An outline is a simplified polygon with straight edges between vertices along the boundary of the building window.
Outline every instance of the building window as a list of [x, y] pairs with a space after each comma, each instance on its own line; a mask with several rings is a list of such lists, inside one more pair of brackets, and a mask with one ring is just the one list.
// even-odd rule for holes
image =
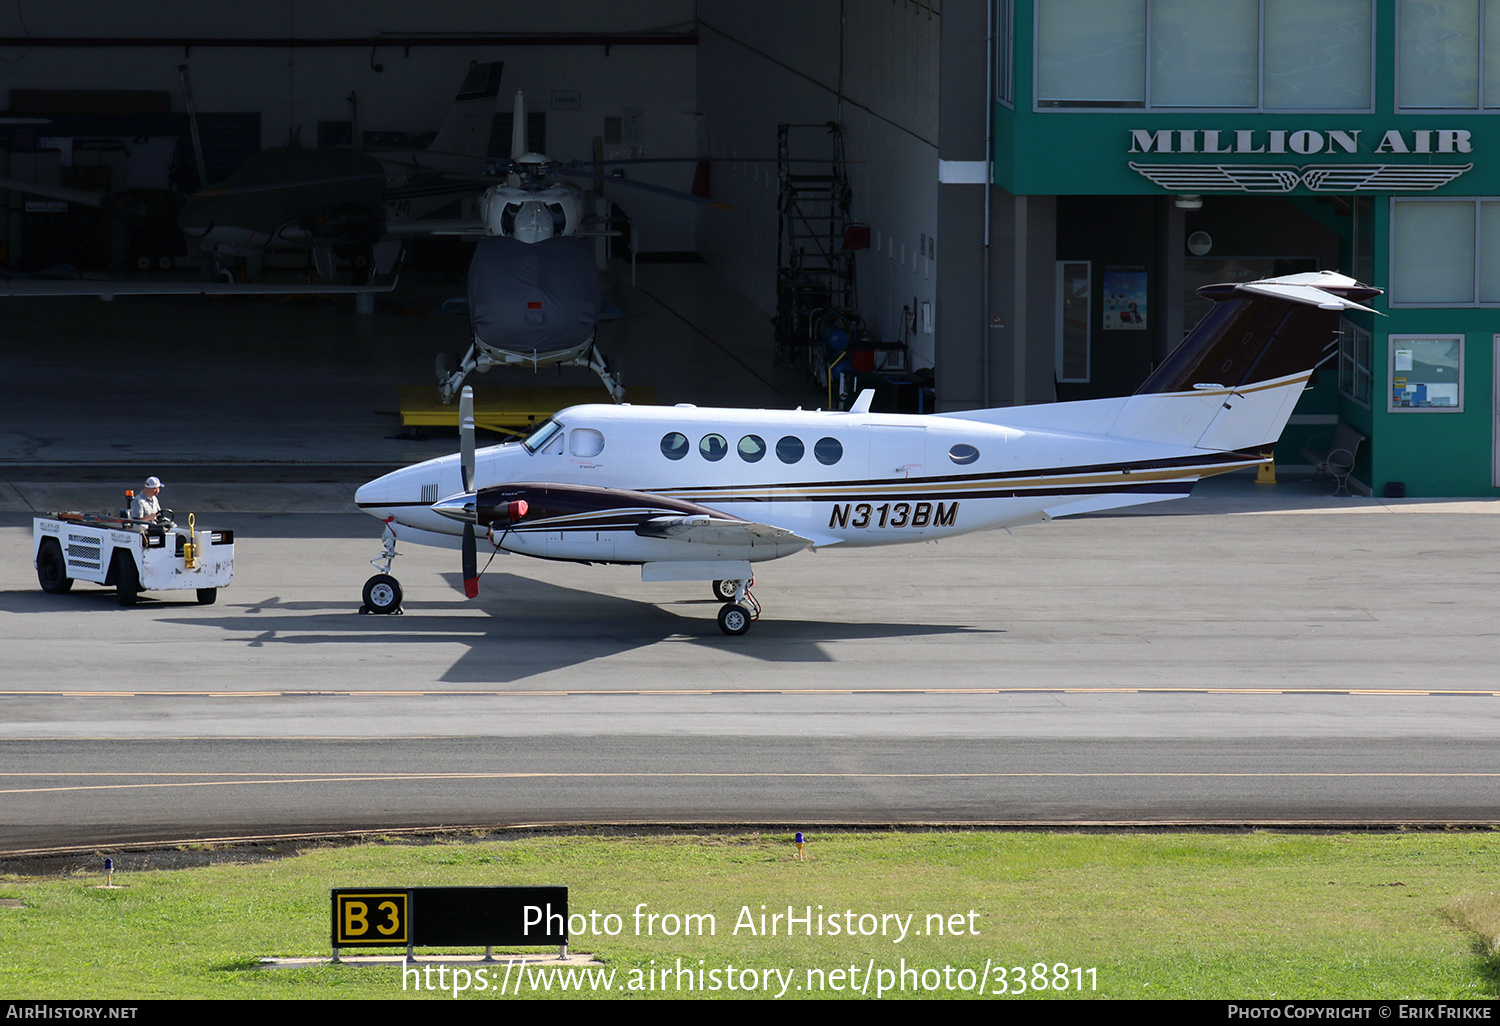
[[1350, 399], [1367, 408], [1371, 405], [1372, 375], [1370, 370], [1371, 344], [1371, 333], [1346, 319], [1340, 320], [1339, 369], [1339, 390]]
[[1058, 382], [1090, 382], [1091, 291], [1091, 263], [1087, 261], [1057, 261], [1055, 336], [1055, 374]]
[[1390, 306], [1500, 306], [1500, 199], [1461, 199], [1441, 200], [1393, 199], [1391, 209]]
[[1500, 3], [1495, 0], [1401, 0], [1398, 6], [1398, 108], [1415, 110], [1500, 108]]
[[1008, 107], [1013, 107], [1014, 101], [1014, 27], [1013, 0], [996, 0], [992, 10], [994, 47], [995, 100]]
[[1426, 336], [1392, 335], [1389, 339], [1389, 355], [1390, 387], [1387, 412], [1462, 412], [1463, 335], [1430, 335]]
[[1275, 110], [1372, 110], [1373, 10], [1372, 0], [1219, 0], [1211, 5], [1198, 0], [1038, 0], [1035, 43], [1036, 108], [1137, 108]]

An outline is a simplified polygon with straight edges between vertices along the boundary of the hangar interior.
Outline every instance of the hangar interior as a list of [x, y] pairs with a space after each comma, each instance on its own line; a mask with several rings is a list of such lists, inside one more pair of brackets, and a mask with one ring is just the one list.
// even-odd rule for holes
[[[504, 62], [485, 153], [507, 154], [514, 91], [527, 94], [527, 144], [558, 160], [693, 158], [684, 162], [608, 166], [599, 209], [612, 216], [605, 297], [632, 318], [626, 285], [649, 266], [657, 286], [696, 304], [701, 318], [665, 303], [699, 345], [705, 333], [752, 375], [684, 384], [680, 354], [639, 342], [621, 354], [634, 384], [655, 386], [659, 400], [734, 403], [847, 402], [857, 379], [882, 385], [882, 408], [931, 412], [1088, 398], [1132, 392], [1196, 319], [1200, 283], [1336, 268], [1381, 285], [1398, 262], [1395, 224], [1436, 224], [1459, 207], [1416, 202], [1481, 189], [1483, 167], [1468, 185], [1331, 189], [1169, 188], [1124, 169], [1173, 148], [1177, 170], [1208, 164], [1231, 137], [1261, 165], [1288, 139], [1297, 159], [1331, 156], [1341, 136], [1355, 159], [1374, 160], [1393, 129], [1408, 149], [1462, 137], [1466, 160], [1482, 161], [1488, 108], [1419, 95], [1453, 85], [1409, 77], [1398, 95], [1393, 66], [1425, 44], [1430, 5], [1320, 0], [1295, 15], [1275, 0], [1238, 0], [1234, 15], [1263, 46], [1221, 44], [1190, 5], [1058, 0], [845, 0], [823, 3], [657, 0], [623, 5], [587, 0], [524, 8], [445, 0], [420, 6], [276, 1], [251, 8], [171, 2], [149, 35], [119, 6], [88, 0], [62, 8], [16, 6], [0, 14], [8, 108], [0, 122], [0, 175], [86, 190], [194, 188], [187, 98], [200, 118], [206, 176], [212, 183], [262, 147], [347, 143], [410, 155], [436, 135], [472, 62]], [[1276, 456], [1291, 474], [1304, 469], [1298, 446], [1342, 423], [1364, 437], [1354, 481], [1369, 492], [1397, 482], [1413, 494], [1495, 494], [1494, 361], [1483, 296], [1447, 298], [1409, 274], [1388, 323], [1359, 318]], [[84, 250], [97, 265], [139, 255], [95, 211], [10, 190], [0, 216], [1, 265], [24, 274]], [[842, 268], [838, 294], [790, 256], [789, 178], [837, 177], [842, 209], [818, 212]], [[1383, 402], [1414, 350], [1419, 360], [1457, 342], [1462, 382]], [[1349, 96], [1306, 98], [1332, 85], [1306, 80], [1319, 24], [1334, 34], [1324, 57], [1365, 76]], [[1251, 97], [1218, 97], [1217, 58], [1273, 84]], [[409, 267], [465, 261], [430, 238], [409, 244]], [[410, 272], [393, 305], [440, 305], [446, 285], [417, 300]], [[42, 315], [14, 313], [6, 345], [36, 349], [24, 326]], [[1120, 289], [1139, 289], [1147, 314], [1111, 310]], [[427, 351], [389, 377], [420, 382], [430, 375]], [[627, 185], [619, 179], [714, 200], [696, 204]], [[1152, 91], [1133, 99], [1136, 45]], [[642, 322], [600, 329], [606, 351], [610, 334], [661, 330]], [[1458, 26], [1444, 38], [1477, 39], [1484, 26]], [[472, 213], [474, 194], [435, 212]]]

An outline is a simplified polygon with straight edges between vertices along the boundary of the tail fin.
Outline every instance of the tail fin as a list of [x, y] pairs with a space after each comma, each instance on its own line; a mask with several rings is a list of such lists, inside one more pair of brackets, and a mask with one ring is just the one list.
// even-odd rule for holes
[[504, 61], [471, 63], [440, 129], [428, 147], [432, 153], [455, 154], [484, 158], [487, 154]]
[[1329, 270], [1244, 283], [1207, 286], [1198, 291], [1216, 305], [1126, 403], [1107, 433], [1111, 436], [1189, 445], [1200, 449], [1230, 451], [1261, 449], [1276, 443], [1311, 373], [1336, 345], [1339, 315], [1350, 309], [1374, 312], [1359, 302], [1379, 295], [1380, 291]]
[[1337, 331], [1338, 316], [1346, 309], [1370, 310], [1357, 301], [1380, 295], [1380, 291], [1328, 270], [1245, 283], [1206, 286], [1198, 292], [1216, 304], [1135, 394], [1169, 393], [1207, 387], [1239, 387], [1314, 369], [1322, 360]]

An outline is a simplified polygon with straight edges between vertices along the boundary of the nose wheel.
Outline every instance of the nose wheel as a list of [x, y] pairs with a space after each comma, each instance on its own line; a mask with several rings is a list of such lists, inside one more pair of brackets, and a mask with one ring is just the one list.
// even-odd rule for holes
[[380, 614], [401, 614], [402, 590], [397, 579], [387, 574], [376, 574], [367, 581], [363, 590], [363, 603], [359, 610], [361, 614], [369, 613]]

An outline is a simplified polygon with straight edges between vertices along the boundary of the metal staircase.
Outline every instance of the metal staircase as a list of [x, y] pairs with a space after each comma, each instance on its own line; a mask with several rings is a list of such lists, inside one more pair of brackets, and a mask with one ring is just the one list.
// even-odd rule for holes
[[[845, 230], [849, 228], [851, 189], [846, 173], [841, 127], [836, 121], [822, 124], [779, 124], [778, 129], [778, 307], [775, 356], [778, 365], [804, 364], [822, 380], [827, 333], [842, 328], [846, 343], [859, 326], [856, 297], [854, 252], [847, 243]], [[792, 168], [827, 167], [813, 174]]]

